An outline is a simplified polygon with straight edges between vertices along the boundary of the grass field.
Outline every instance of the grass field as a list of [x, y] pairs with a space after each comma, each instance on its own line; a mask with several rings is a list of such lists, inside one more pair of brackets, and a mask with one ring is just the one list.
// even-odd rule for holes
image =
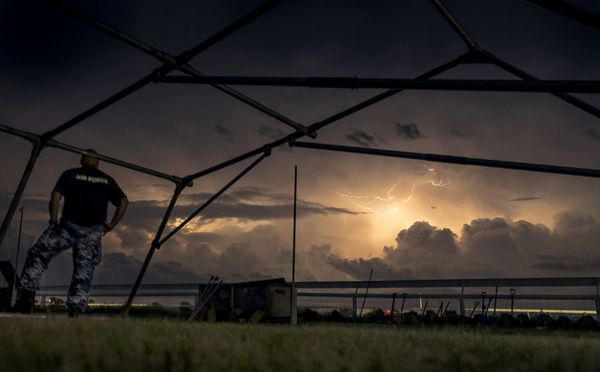
[[341, 324], [315, 324], [294, 326], [258, 324], [190, 323], [172, 320], [153, 320], [78, 318], [0, 318], [0, 370], [5, 371], [228, 371], [234, 370], [253, 371], [440, 371], [444, 370], [469, 371], [600, 371], [600, 332], [548, 331], [462, 327], [412, 327], [382, 324]]

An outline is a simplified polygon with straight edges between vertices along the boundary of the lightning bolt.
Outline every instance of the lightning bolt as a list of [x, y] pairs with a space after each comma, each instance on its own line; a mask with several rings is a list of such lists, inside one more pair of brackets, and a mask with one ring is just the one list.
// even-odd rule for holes
[[[398, 209], [398, 207], [387, 210], [389, 211], [381, 212], [377, 211], [368, 205], [370, 205], [378, 201], [390, 202], [391, 200], [396, 199], [390, 194], [397, 185], [398, 184], [394, 184], [391, 189], [387, 191], [387, 197], [382, 197], [375, 195], [358, 196], [354, 195], [343, 194], [336, 191], [336, 193], [340, 196], [348, 198], [352, 203], [361, 208], [368, 211], [381, 216], [384, 216], [395, 213]], [[365, 198], [373, 199], [363, 204], [362, 204], [351, 199], [363, 199]]]
[[[382, 202], [387, 204], [399, 198], [394, 197], [392, 194], [399, 183], [393, 183], [392, 187], [385, 192], [384, 195], [363, 195], [345, 194], [335, 191], [340, 196], [348, 199], [357, 206], [362, 209], [377, 215], [386, 217], [397, 212], [401, 207], [392, 207], [387, 209], [375, 208], [374, 204], [377, 202]], [[408, 197], [400, 200], [404, 203], [408, 203], [412, 198], [417, 188], [423, 185], [429, 184], [435, 187], [441, 187], [449, 189], [450, 183], [443, 183], [443, 177], [440, 176], [440, 180], [437, 182], [433, 180], [429, 180], [417, 183], [412, 186]], [[430, 168], [425, 165], [420, 165], [430, 172], [434, 172], [434, 168]], [[366, 201], [362, 202], [360, 201], [366, 199]]]
[[442, 177], [440, 177], [440, 181], [438, 182], [437, 183], [431, 180], [418, 183], [414, 185], [413, 186], [409, 197], [405, 199], [402, 199], [403, 202], [407, 202], [411, 200], [414, 194], [415, 189], [419, 186], [426, 184], [430, 184], [433, 186], [438, 187], [442, 187], [446, 189], [450, 189], [449, 188], [450, 183], [443, 183], [443, 181]]

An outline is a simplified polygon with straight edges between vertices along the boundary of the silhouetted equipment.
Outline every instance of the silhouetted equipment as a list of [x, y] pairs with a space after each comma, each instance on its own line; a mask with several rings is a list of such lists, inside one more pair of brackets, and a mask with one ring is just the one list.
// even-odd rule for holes
[[404, 308], [406, 299], [408, 294], [407, 293], [403, 293], [403, 299], [401, 309], [400, 315], [401, 314], [402, 316]]
[[11, 306], [12, 298], [14, 292], [18, 292], [22, 285], [19, 277], [16, 273], [11, 261], [0, 261], [0, 272], [4, 277], [9, 287], [0, 288], [0, 310], [5, 310]]
[[16, 273], [11, 261], [0, 261], [0, 271], [4, 277], [10, 287], [15, 287], [15, 283], [17, 288], [21, 286], [21, 282], [19, 277]]
[[498, 293], [498, 288], [497, 284], [495, 288], [494, 303], [494, 308], [493, 315], [495, 318], [496, 314], [496, 309]]
[[217, 275], [217, 277], [211, 276], [208, 282], [204, 287], [204, 288], [200, 290], [200, 294], [198, 304], [195, 309], [195, 310], [188, 319], [188, 321], [192, 321], [198, 314], [202, 310], [204, 306], [210, 299], [223, 282]]
[[485, 291], [481, 293], [482, 297], [482, 303], [481, 301], [482, 308], [481, 313], [482, 317], [485, 313], [485, 309], [486, 309], [485, 303], [486, 295], [487, 294]]
[[435, 314], [439, 317], [442, 317], [443, 315], [443, 307], [444, 303], [442, 300], [441, 303], [437, 313]]
[[514, 304], [514, 298], [516, 291], [516, 289], [510, 289], [511, 299], [511, 316], [513, 316]]
[[474, 306], [471, 313], [470, 313], [469, 317], [470, 319], [473, 315], [473, 314], [476, 310], [476, 309], [480, 303], [476, 301], [474, 302]]
[[396, 301], [397, 293], [393, 293], [392, 301], [391, 314], [391, 320], [394, 321], [395, 302]]
[[484, 314], [486, 317], [489, 311], [490, 306], [493, 299], [493, 297], [490, 297], [488, 300], [487, 306], [485, 308], [485, 312]]
[[373, 269], [371, 269], [369, 278], [366, 289], [362, 304], [360, 313], [359, 317], [362, 317], [362, 315], [364, 307], [368, 293], [373, 272]]
[[450, 304], [450, 301], [448, 301], [445, 308], [443, 313], [442, 316], [443, 317], [445, 317], [446, 316], [448, 312], [448, 308]]
[[[206, 309], [205, 313], [207, 314], [214, 309], [214, 320], [219, 321], [252, 322], [266, 321], [271, 322], [290, 322], [291, 313], [290, 298], [292, 294], [291, 287], [283, 278], [277, 279], [227, 284], [218, 283], [217, 278], [200, 287], [199, 294], [201, 300], [189, 320], [193, 320], [198, 314], [203, 314], [202, 309]], [[199, 317], [201, 322], [203, 317]]]

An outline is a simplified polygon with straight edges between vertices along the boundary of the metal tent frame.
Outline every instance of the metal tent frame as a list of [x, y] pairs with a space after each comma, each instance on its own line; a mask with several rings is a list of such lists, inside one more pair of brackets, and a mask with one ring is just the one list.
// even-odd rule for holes
[[[56, 136], [151, 83], [183, 83], [208, 84], [242, 102], [294, 129], [294, 132], [282, 138], [196, 173], [182, 177], [167, 174], [100, 154], [99, 159], [121, 167], [171, 181], [175, 187], [172, 197], [123, 311], [123, 315], [127, 315], [155, 251], [258, 164], [271, 155], [272, 149], [285, 144], [297, 147], [414, 159], [459, 164], [591, 177], [600, 177], [600, 170], [469, 158], [444, 155], [414, 153], [303, 142], [296, 141], [305, 136], [315, 139], [320, 129], [408, 89], [490, 91], [529, 92], [547, 92], [600, 119], [600, 109], [570, 94], [575, 93], [600, 93], [600, 81], [570, 81], [542, 80], [496, 57], [479, 46], [468, 34], [439, 0], [429, 0], [432, 5], [465, 43], [469, 51], [413, 79], [378, 79], [311, 77], [307, 78], [223, 76], [208, 76], [187, 64], [191, 59], [234, 33], [279, 5], [284, 0], [269, 0], [249, 13], [187, 51], [176, 56], [170, 55], [119, 31], [59, 0], [45, 0], [52, 6], [89, 25], [159, 60], [163, 65], [142, 78], [54, 129], [40, 135], [1, 125], [0, 131], [22, 138], [32, 143], [33, 147], [30, 157], [0, 229], [0, 244], [5, 236], [37, 160], [44, 148], [51, 147], [78, 154], [86, 154], [85, 150], [54, 140]], [[246, 96], [225, 84], [251, 85], [324, 87], [349, 89], [374, 88], [387, 90], [328, 118], [305, 126]], [[258, 156], [254, 161], [166, 236], [161, 238], [180, 194], [187, 187], [191, 187], [195, 179]], [[482, 63], [493, 64], [522, 80], [441, 80], [432, 78], [463, 64]], [[526, 0], [593, 28], [600, 29], [600, 16], [560, 0]], [[187, 76], [169, 76], [175, 70], [182, 72]]]

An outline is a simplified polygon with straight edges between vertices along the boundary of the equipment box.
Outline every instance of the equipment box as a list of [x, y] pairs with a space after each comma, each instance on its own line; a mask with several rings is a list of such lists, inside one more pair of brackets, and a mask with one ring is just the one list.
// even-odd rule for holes
[[[277, 279], [229, 284], [224, 284], [214, 293], [205, 306], [206, 312], [200, 314], [200, 321], [206, 318], [211, 320], [222, 321], [258, 322], [262, 321], [273, 322], [289, 322], [291, 313], [291, 284], [287, 284], [283, 278]], [[198, 299], [202, 297], [205, 286], [200, 286]]]

